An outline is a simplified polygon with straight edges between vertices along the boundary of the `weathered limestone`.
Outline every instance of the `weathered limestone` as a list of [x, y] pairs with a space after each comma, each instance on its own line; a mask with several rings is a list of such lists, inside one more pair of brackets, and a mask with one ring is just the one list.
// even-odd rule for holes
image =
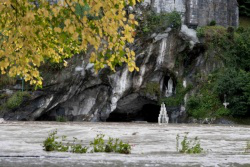
[[5, 120], [2, 118], [0, 118], [0, 124], [3, 123], [5, 123]]
[[144, 7], [145, 5], [149, 5], [153, 11], [158, 12], [156, 13], [165, 12], [171, 12], [175, 10], [181, 13], [183, 17], [183, 23], [187, 24], [190, 27], [204, 26], [209, 24], [210, 22], [214, 20], [218, 25], [227, 26], [232, 26], [237, 27], [239, 24], [239, 13], [237, 0], [153, 0], [151, 1], [147, 0], [143, 3]]

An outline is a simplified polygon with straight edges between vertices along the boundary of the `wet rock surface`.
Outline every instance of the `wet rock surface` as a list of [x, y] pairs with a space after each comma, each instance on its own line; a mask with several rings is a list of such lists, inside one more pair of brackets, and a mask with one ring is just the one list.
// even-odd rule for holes
[[[74, 167], [87, 166], [93, 167], [126, 166], [162, 166], [209, 167], [219, 166], [222, 167], [228, 166], [233, 167], [245, 167], [250, 166], [250, 153], [243, 153], [246, 146], [246, 141], [250, 140], [249, 126], [231, 126], [182, 124], [176, 125], [173, 124], [161, 126], [157, 124], [113, 123], [81, 123], [29, 122], [8, 122], [5, 124], [0, 124], [0, 167], [36, 167], [44, 166], [49, 167], [70, 166]], [[43, 151], [42, 142], [48, 136], [48, 132], [57, 129], [59, 136], [64, 135], [68, 136], [68, 141], [75, 137], [82, 139], [84, 144], [88, 145], [89, 143], [96, 135], [101, 133], [114, 138], [119, 138], [133, 145], [132, 154], [128, 155], [99, 153], [77, 154], [70, 153], [48, 152]], [[180, 154], [176, 150], [176, 135], [179, 134], [182, 136], [187, 132], [189, 132], [188, 138], [193, 138], [197, 136], [201, 139], [201, 145], [204, 149], [204, 153], [197, 155]]]
[[[41, 72], [44, 79], [43, 89], [38, 91], [32, 92], [32, 98], [17, 108], [2, 112], [0, 110], [0, 116], [6, 120], [37, 121], [54, 121], [59, 117], [64, 117], [70, 121], [88, 121], [92, 122], [107, 121], [112, 113], [121, 116], [128, 115], [128, 119], [121, 121], [134, 121], [139, 120], [148, 121], [148, 114], [141, 114], [141, 111], [145, 110], [147, 105], [158, 105], [162, 98], [167, 97], [173, 97], [176, 92], [176, 86], [178, 82], [185, 81], [185, 85], [191, 85], [194, 89], [191, 93], [196, 91], [195, 89], [199, 83], [199, 78], [196, 76], [206, 76], [212, 72], [224, 66], [222, 61], [218, 61], [215, 53], [211, 53], [207, 57], [204, 44], [200, 43], [197, 37], [196, 31], [187, 27], [186, 24], [176, 30], [168, 27], [162, 32], [155, 32], [149, 35], [146, 34], [136, 37], [134, 45], [128, 46], [136, 52], [136, 65], [139, 67], [140, 71], [129, 72], [126, 65], [122, 65], [116, 68], [116, 72], [112, 72], [109, 68], [103, 68], [97, 75], [94, 69], [94, 65], [90, 63], [88, 54], [84, 55], [77, 55], [68, 61], [68, 67], [59, 70], [55, 72], [46, 70]], [[178, 11], [185, 12], [186, 5], [189, 1], [180, 0], [176, 1], [172, 0], [164, 0], [146, 1], [143, 3], [151, 5], [151, 10], [170, 12], [176, 8]], [[235, 0], [221, 1], [202, 1], [192, 0], [203, 6], [209, 3], [217, 5], [216, 10], [221, 10], [220, 14], [211, 16], [221, 19], [228, 13], [233, 15], [227, 15], [230, 20], [238, 21], [232, 17], [238, 9], [231, 10], [237, 2]], [[190, 94], [186, 94], [184, 102], [178, 106], [173, 110], [169, 110], [170, 122], [187, 123], [185, 112], [181, 117], [180, 110], [181, 106], [185, 105]], [[153, 115], [156, 119], [159, 112], [158, 107], [150, 107], [149, 115]], [[138, 11], [142, 11], [139, 7], [130, 11], [138, 15]], [[7, 95], [9, 90], [3, 90]], [[216, 11], [212, 10], [209, 5], [208, 10]], [[202, 18], [210, 18], [206, 16]], [[224, 24], [231, 25], [229, 23]]]

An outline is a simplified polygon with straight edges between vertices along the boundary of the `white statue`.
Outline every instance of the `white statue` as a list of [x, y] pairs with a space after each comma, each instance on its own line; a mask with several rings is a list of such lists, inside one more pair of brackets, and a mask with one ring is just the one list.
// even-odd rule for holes
[[159, 113], [158, 121], [159, 125], [164, 124], [168, 124], [169, 120], [169, 117], [168, 117], [166, 108], [164, 103], [162, 103], [161, 106], [160, 115]]
[[174, 89], [173, 85], [174, 87], [173, 82], [172, 78], [171, 77], [168, 81], [167, 85], [166, 86], [165, 97], [169, 97], [172, 96], [174, 92], [173, 91], [173, 87]]
[[223, 105], [225, 106], [225, 109], [227, 109], [227, 107], [229, 104], [226, 100], [226, 95], [224, 95], [224, 101]]

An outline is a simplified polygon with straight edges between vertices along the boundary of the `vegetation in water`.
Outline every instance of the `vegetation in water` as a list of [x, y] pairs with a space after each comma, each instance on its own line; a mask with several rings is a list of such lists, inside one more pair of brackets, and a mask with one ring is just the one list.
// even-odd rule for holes
[[[185, 136], [184, 136], [182, 141], [180, 143], [180, 136], [181, 135], [177, 134], [176, 139], [176, 148], [178, 152], [182, 153], [193, 154], [197, 154], [202, 153], [203, 149], [201, 146], [200, 141], [198, 138], [199, 137], [195, 137], [192, 141], [192, 139], [188, 139], [188, 134], [187, 132]], [[180, 147], [181, 145], [181, 149]]]
[[130, 154], [131, 152], [131, 145], [129, 143], [125, 143], [121, 140], [117, 138], [116, 139], [109, 137], [109, 138], [106, 144], [104, 140], [105, 135], [101, 134], [99, 136], [98, 134], [90, 144], [93, 147], [92, 152], [108, 152], [106, 153], [114, 152], [124, 154]]
[[62, 139], [63, 140], [59, 142], [58, 139], [59, 137], [56, 136], [57, 132], [58, 131], [54, 131], [48, 134], [50, 135], [44, 140], [43, 145], [45, 151], [52, 151], [67, 152], [69, 150], [69, 146], [63, 144], [62, 142], [63, 141], [66, 139], [66, 136], [63, 136]]
[[89, 148], [90, 147], [84, 146], [82, 146], [81, 142], [83, 142], [74, 137], [74, 140], [72, 145], [71, 146], [71, 152], [76, 153], [82, 153], [80, 154], [84, 153], [88, 153], [87, 152]]
[[247, 141], [246, 145], [245, 152], [246, 153], [250, 152], [250, 141]]
[[64, 116], [57, 116], [56, 119], [57, 122], [67, 122], [67, 118]]
[[71, 152], [74, 153], [86, 153], [91, 152], [89, 153], [100, 152], [106, 152], [108, 153], [113, 152], [123, 154], [130, 154], [131, 152], [131, 146], [129, 143], [125, 143], [121, 140], [117, 138], [118, 139], [116, 139], [109, 137], [108, 141], [104, 140], [105, 135], [101, 134], [99, 134], [90, 142], [90, 146], [83, 146], [82, 141], [74, 137], [73, 143], [69, 143], [69, 142], [65, 144], [66, 136], [62, 136], [60, 141], [58, 136], [55, 135], [57, 135], [57, 131], [52, 131], [54, 132], [49, 133], [49, 135], [45, 140], [43, 143], [44, 150], [47, 151]]

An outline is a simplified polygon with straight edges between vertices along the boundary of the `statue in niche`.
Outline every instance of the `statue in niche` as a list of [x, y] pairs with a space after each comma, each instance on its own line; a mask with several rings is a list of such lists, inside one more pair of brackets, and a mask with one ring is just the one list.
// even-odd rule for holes
[[166, 97], [170, 97], [173, 93], [173, 87], [174, 89], [173, 82], [172, 78], [171, 77], [168, 81], [165, 94]]

